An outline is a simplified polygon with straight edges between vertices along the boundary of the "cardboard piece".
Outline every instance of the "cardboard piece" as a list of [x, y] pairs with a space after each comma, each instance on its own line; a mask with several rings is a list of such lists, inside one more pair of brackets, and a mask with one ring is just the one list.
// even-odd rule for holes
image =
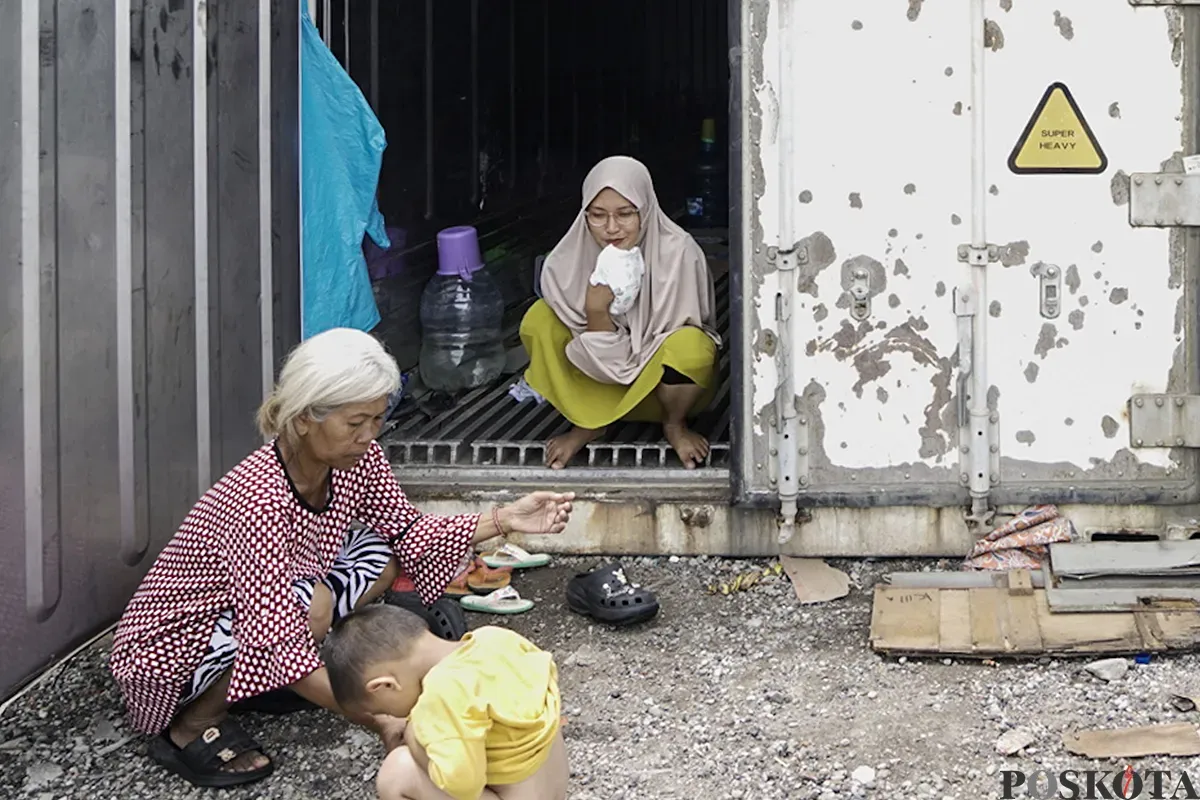
[[797, 598], [803, 604], [820, 603], [844, 597], [849, 593], [849, 577], [844, 573], [829, 566], [821, 559], [781, 556], [780, 560], [787, 575], [791, 581]]
[[1144, 726], [1110, 730], [1088, 730], [1063, 735], [1063, 745], [1072, 753], [1090, 758], [1131, 758], [1155, 755], [1186, 756], [1200, 755], [1200, 734], [1194, 725], [1187, 723]]
[[937, 589], [876, 585], [870, 633], [871, 645], [876, 651], [898, 655], [941, 654], [980, 657], [1008, 656], [1129, 654], [1194, 650], [1200, 640], [1200, 613], [1160, 610], [1062, 614], [1051, 614], [1045, 590], [1036, 589], [1025, 595], [1008, 588]]

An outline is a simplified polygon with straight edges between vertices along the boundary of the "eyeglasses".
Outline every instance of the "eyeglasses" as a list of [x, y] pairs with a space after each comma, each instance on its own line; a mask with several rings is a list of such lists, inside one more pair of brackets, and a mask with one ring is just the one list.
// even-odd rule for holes
[[615, 219], [618, 226], [625, 228], [636, 224], [640, 214], [637, 208], [625, 208], [612, 213], [599, 209], [588, 209], [586, 213], [588, 224], [597, 228], [606, 226], [610, 218]]

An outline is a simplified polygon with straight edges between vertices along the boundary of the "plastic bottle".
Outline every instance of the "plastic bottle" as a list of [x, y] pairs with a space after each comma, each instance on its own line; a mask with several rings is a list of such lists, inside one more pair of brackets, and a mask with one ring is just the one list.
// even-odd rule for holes
[[462, 226], [443, 230], [437, 235], [438, 255], [438, 270], [425, 287], [421, 300], [422, 343], [419, 368], [423, 383], [432, 390], [453, 393], [487, 384], [501, 377], [506, 361], [501, 329], [505, 304], [498, 288], [487, 272], [480, 254], [477, 231], [473, 227]]
[[686, 200], [687, 217], [686, 224], [688, 228], [720, 228], [728, 226], [728, 177], [725, 160], [717, 148], [715, 118], [706, 118], [702, 124], [700, 152], [692, 171], [690, 186]]

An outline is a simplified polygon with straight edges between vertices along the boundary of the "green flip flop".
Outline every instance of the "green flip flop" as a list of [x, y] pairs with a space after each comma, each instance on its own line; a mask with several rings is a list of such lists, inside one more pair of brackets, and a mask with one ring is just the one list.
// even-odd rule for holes
[[545, 566], [550, 563], [551, 557], [547, 553], [531, 554], [515, 544], [506, 543], [495, 551], [482, 556], [486, 565], [492, 568], [510, 567], [514, 569], [527, 569]]
[[521, 614], [530, 610], [534, 607], [533, 601], [521, 598], [516, 590], [512, 586], [507, 586], [482, 596], [468, 596], [460, 598], [460, 602], [465, 610], [503, 615]]

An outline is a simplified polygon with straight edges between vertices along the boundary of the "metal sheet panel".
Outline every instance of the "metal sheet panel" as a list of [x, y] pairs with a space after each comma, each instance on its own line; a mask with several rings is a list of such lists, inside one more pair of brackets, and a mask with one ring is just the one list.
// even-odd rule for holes
[[260, 285], [258, 106], [258, 3], [224, 2], [213, 5], [213, 35], [218, 43], [210, 99], [210, 141], [218, 153], [230, 155], [210, 161], [210, 224], [216, 238], [210, 253], [211, 296], [218, 311], [212, 333], [213, 479], [221, 475], [244, 457], [246, 442], [256, 439], [253, 415], [246, 412], [263, 402], [260, 304], [258, 293], [246, 289]]
[[[22, 196], [22, 134], [27, 132], [24, 125], [1, 125], [0, 130], [0, 272], [6, 279], [0, 282], [0, 546], [8, 553], [24, 553], [25, 521], [23, 399], [23, 351], [26, 345], [22, 304], [26, 270], [23, 263]], [[36, 51], [28, 52], [21, 47], [22, 36], [28, 31], [21, 24], [24, 3], [0, 3], [0, 73], [10, 76], [21, 74], [31, 60], [36, 71]], [[3, 563], [14, 572], [17, 579], [0, 582], [0, 619], [15, 620], [25, 617], [24, 559], [9, 556]], [[19, 80], [0, 80], [0, 118], [24, 120], [23, 90], [28, 91]]]
[[[7, 581], [0, 585], [0, 696], [58, 653], [117, 616], [158, 550], [168, 541], [201, 487], [201, 453], [210, 449], [216, 469], [226, 468], [257, 443], [250, 422], [280, 342], [289, 345], [298, 337], [296, 153], [260, 148], [260, 130], [275, 128], [281, 141], [296, 142], [296, 12], [261, 18], [256, 4], [225, 4], [227, 35], [193, 25], [195, 6], [164, 0], [58, 2], [27, 0], [0, 6], [0, 72], [20, 77], [0, 86], [0, 114], [21, 124], [0, 127], [0, 262], [12, 267], [0, 291], [0, 546]], [[274, 91], [264, 93], [241, 73], [258, 74], [259, 20], [272, 22], [284, 62], [264, 70]], [[192, 71], [194, 43], [222, 36], [209, 70]], [[208, 225], [208, 203], [198, 209], [194, 197], [205, 197], [211, 165], [219, 207]], [[200, 398], [213, 405], [211, 437], [198, 443]], [[197, 318], [197, 290], [210, 266], [216, 278]], [[196, 345], [196, 330], [211, 330], [211, 366]], [[283, 96], [277, 117], [259, 113], [259, 99]], [[210, 396], [196, 379], [214, 377]], [[193, 97], [204, 98], [200, 114], [193, 116]], [[199, 150], [193, 147], [193, 129], [203, 136]]]
[[145, 6], [144, 71], [144, 183], [138, 187], [145, 199], [145, 327], [146, 398], [142, 403], [147, 444], [148, 517], [153, 546], [159, 549], [179, 522], [179, 513], [197, 494], [197, 445], [194, 433], [196, 412], [193, 238], [191, 87], [191, 9], [169, 0], [149, 0]]

